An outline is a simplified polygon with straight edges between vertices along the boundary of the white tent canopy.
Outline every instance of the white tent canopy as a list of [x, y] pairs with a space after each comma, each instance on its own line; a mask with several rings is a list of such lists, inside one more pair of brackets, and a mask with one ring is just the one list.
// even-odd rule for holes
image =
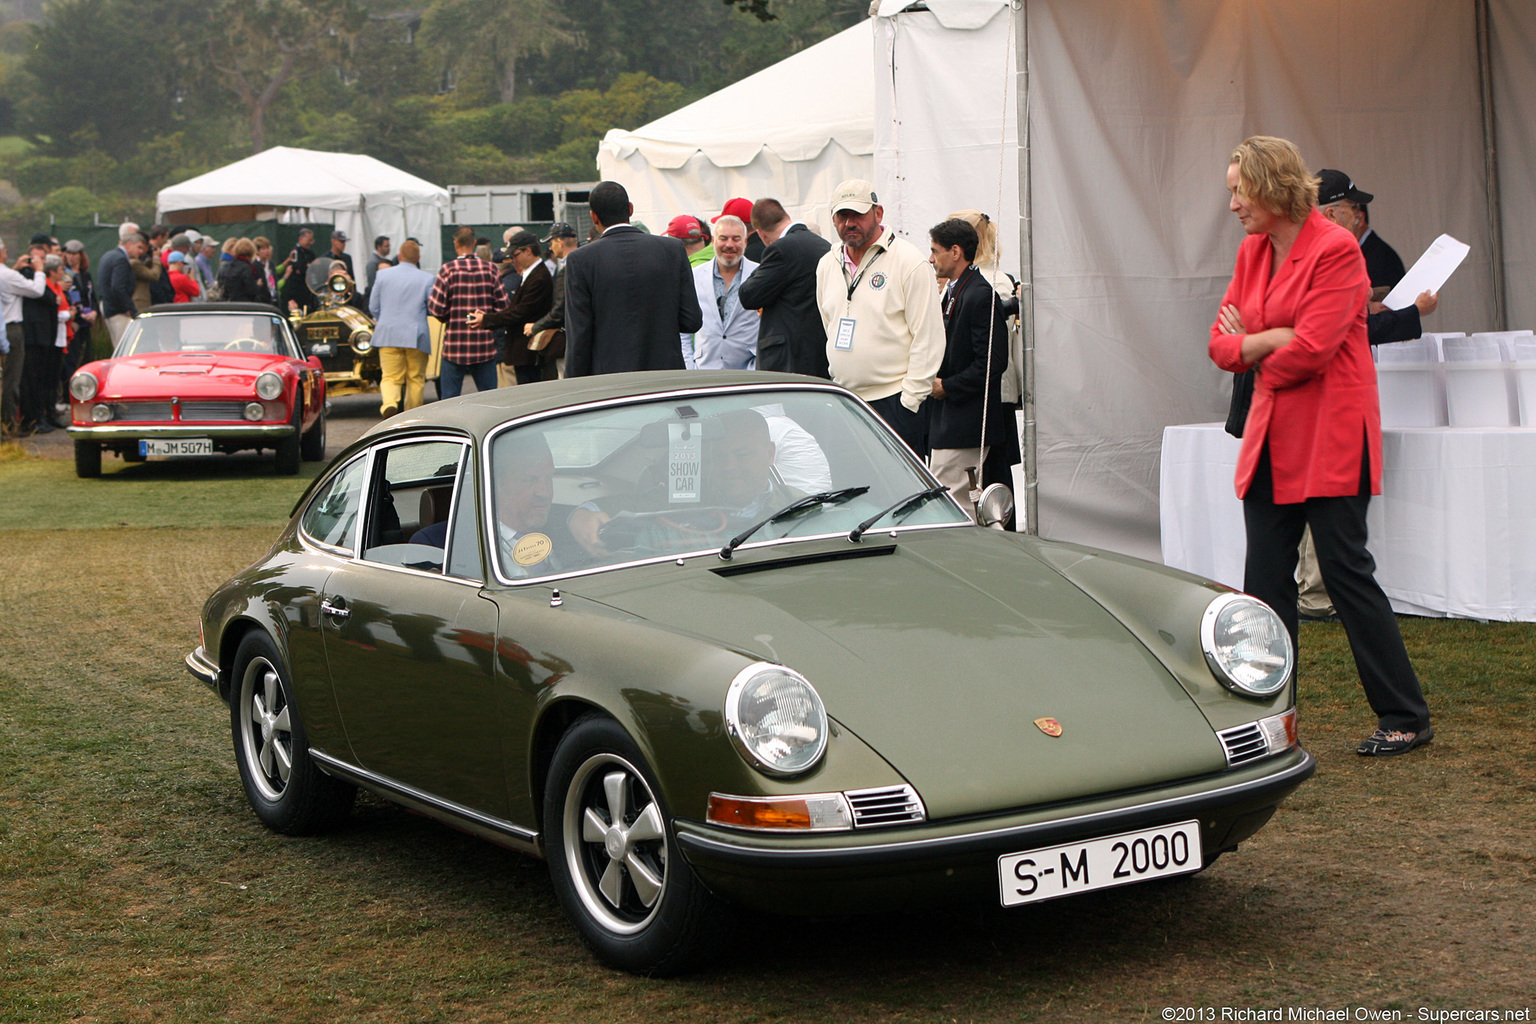
[[[1441, 231], [1470, 243], [1473, 252], [1443, 291], [1431, 331], [1536, 328], [1536, 240], [1528, 227], [1536, 215], [1531, 97], [1536, 95], [1536, 5], [1520, 0], [1022, 0], [1014, 11], [1006, 0], [882, 0], [873, 45], [878, 108], [874, 180], [892, 227], [917, 241], [952, 209], [975, 206], [998, 220], [1003, 267], [1032, 283], [1033, 421], [1039, 533], [1157, 559], [1160, 439], [1165, 425], [1224, 419], [1231, 380], [1207, 359], [1207, 334], [1232, 269], [1242, 232], [1228, 210], [1223, 178], [1232, 146], [1253, 133], [1295, 140], [1313, 168], [1341, 168], [1374, 197], [1371, 224], [1410, 264]], [[1027, 77], [1015, 73], [1019, 52], [1027, 53]]]
[[823, 225], [823, 233], [829, 233], [825, 205], [840, 180], [871, 176], [874, 145], [874, 84], [870, 68], [871, 24], [865, 20], [766, 69], [633, 131], [610, 130], [597, 153], [600, 176], [624, 184], [634, 205], [634, 216], [658, 233], [679, 213], [713, 214], [731, 197], [779, 198], [793, 218]]
[[276, 208], [285, 222], [332, 223], [349, 235], [353, 251], [370, 251], [373, 237], [389, 235], [396, 251], [406, 237], [415, 237], [422, 247], [422, 269], [433, 270], [441, 263], [441, 228], [449, 207], [448, 190], [364, 155], [325, 152], [274, 146], [258, 154], [159, 191], [157, 198], [157, 216], [162, 222], [179, 212], [255, 206]]

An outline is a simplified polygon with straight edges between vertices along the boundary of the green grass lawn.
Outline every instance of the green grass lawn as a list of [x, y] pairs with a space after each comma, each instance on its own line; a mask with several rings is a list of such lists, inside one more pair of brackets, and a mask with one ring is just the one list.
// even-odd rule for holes
[[266, 550], [305, 481], [272, 476], [268, 466], [160, 470], [154, 465], [124, 468], [97, 481], [77, 481], [66, 462], [0, 461], [0, 1022], [210, 1022], [694, 1022], [1161, 1021], [1163, 1006], [1399, 1008], [1410, 1021], [1419, 1009], [1531, 1005], [1536, 959], [1536, 625], [1403, 620], [1404, 633], [1437, 719], [1438, 739], [1412, 756], [1376, 762], [1351, 753], [1371, 724], [1339, 626], [1309, 624], [1302, 633], [1301, 727], [1320, 769], [1259, 835], [1199, 877], [1107, 891], [1005, 912], [989, 905], [907, 914], [898, 895], [878, 917], [749, 921], [720, 967], [682, 980], [647, 981], [597, 967], [563, 919], [543, 865], [372, 799], [363, 799], [347, 827], [329, 837], [290, 839], [265, 831], [246, 807], [233, 760], [227, 711], [180, 663], [198, 641], [197, 608], [216, 584]]

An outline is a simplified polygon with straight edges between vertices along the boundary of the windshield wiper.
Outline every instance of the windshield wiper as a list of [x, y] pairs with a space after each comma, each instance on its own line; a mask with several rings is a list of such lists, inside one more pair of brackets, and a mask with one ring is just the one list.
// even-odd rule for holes
[[899, 516], [925, 502], [947, 492], [947, 488], [941, 484], [915, 493], [897, 502], [862, 522], [849, 533], [848, 539], [853, 542], [859, 542], [864, 534], [877, 522], [888, 514]]
[[734, 537], [720, 550], [719, 557], [724, 560], [730, 560], [735, 549], [761, 528], [808, 509], [815, 508], [828, 504], [837, 504], [863, 494], [871, 488], [867, 485], [815, 493], [801, 498], [785, 506]]

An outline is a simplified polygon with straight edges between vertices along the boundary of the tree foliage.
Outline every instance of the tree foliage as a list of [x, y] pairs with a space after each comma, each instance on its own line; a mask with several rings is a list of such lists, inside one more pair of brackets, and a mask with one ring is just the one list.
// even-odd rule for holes
[[449, 69], [456, 69], [466, 63], [483, 65], [494, 78], [500, 102], [507, 103], [515, 99], [517, 60], [532, 53], [546, 54], [558, 44], [580, 44], [555, 0], [434, 0], [425, 12], [421, 29], [421, 41], [440, 53]]

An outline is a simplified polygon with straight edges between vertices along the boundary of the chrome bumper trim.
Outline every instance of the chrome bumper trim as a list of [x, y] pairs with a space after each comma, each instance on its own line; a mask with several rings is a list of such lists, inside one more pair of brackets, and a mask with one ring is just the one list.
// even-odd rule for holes
[[220, 692], [221, 673], [219, 667], [209, 659], [203, 648], [199, 646], [189, 653], [184, 660], [188, 672], [216, 692]]
[[152, 439], [200, 438], [245, 440], [250, 439], [275, 439], [290, 435], [295, 431], [292, 423], [274, 424], [248, 423], [244, 424], [172, 425], [121, 424], [107, 423], [101, 425], [68, 427], [68, 434], [73, 440], [90, 441], [118, 441]]
[[[887, 865], [1002, 853], [1047, 846], [1196, 817], [1241, 800], [1261, 800], [1273, 794], [1277, 800], [1315, 773], [1315, 760], [1303, 750], [1301, 761], [1276, 773], [1215, 789], [1125, 807], [1011, 827], [963, 834], [838, 847], [792, 848], [745, 845], [730, 840], [743, 838], [688, 819], [675, 820], [678, 842], [691, 861], [751, 868], [808, 869]], [[783, 835], [773, 837], [782, 844]]]
[[409, 785], [352, 764], [320, 751], [310, 749], [310, 756], [327, 773], [353, 783], [387, 799], [471, 833], [537, 856], [543, 856], [539, 833], [524, 828], [513, 823], [433, 795]]

